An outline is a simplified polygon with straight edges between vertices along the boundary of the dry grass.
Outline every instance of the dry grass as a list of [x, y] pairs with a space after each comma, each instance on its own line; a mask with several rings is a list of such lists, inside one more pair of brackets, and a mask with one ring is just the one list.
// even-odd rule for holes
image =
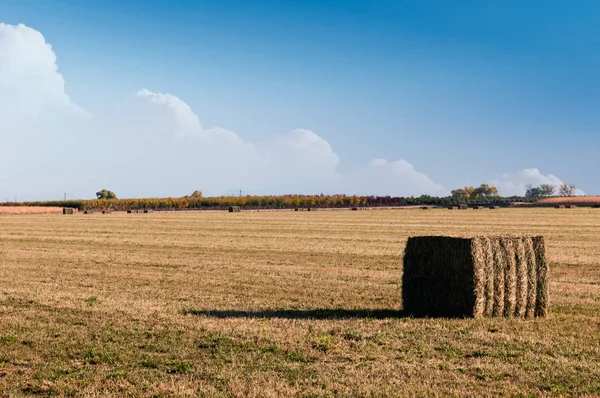
[[[340, 396], [397, 396], [600, 395], [600, 211], [580, 208], [565, 213], [549, 209], [502, 209], [492, 212], [409, 211], [321, 212], [205, 212], [55, 216], [4, 217], [0, 219], [0, 392], [15, 397], [37, 393], [64, 396]], [[508, 234], [545, 235], [551, 270], [549, 315], [538, 319], [413, 319], [402, 316], [400, 299], [402, 254], [408, 235]]]

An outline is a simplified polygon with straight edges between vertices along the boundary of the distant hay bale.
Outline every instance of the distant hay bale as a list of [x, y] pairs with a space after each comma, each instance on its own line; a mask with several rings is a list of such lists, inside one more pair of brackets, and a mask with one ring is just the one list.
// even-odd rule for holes
[[489, 206], [490, 211], [491, 210], [495, 210], [501, 208], [498, 206]]
[[103, 211], [102, 209], [102, 214], [108, 214], [113, 212], [113, 210], [111, 209], [104, 209]]
[[448, 208], [447, 206], [448, 210], [453, 210], [457, 207], [453, 206], [448, 206]]
[[240, 212], [240, 206], [231, 206], [230, 205], [229, 210], [230, 213], [235, 212]]
[[563, 205], [559, 205], [555, 206], [555, 209], [563, 209], [566, 207]]
[[62, 213], [63, 215], [72, 214], [70, 215], [74, 214], [74, 208], [72, 208], [66, 207], [62, 209]]
[[299, 211], [299, 209], [298, 208], [294, 208], [294, 211]]
[[305, 210], [307, 211], [311, 211], [311, 208], [309, 207]]
[[352, 207], [351, 209], [352, 211], [356, 211], [359, 209], [356, 207]]
[[457, 207], [459, 208], [457, 209], [464, 210], [468, 209], [468, 205], [466, 204], [461, 204]]
[[130, 214], [134, 211], [131, 210], [127, 210], [127, 214]]
[[144, 209], [143, 212], [145, 214], [152, 213], [152, 209]]
[[570, 205], [567, 205], [563, 206], [567, 209], [571, 209], [576, 208], [576, 205], [568, 204]]
[[423, 210], [429, 210], [429, 206], [424, 206], [420, 208]]
[[541, 317], [547, 315], [548, 299], [548, 266], [545, 255], [544, 237], [483, 237], [461, 238], [435, 236], [409, 237], [404, 256], [404, 269], [402, 289], [404, 308], [408, 313], [420, 316], [468, 317]]

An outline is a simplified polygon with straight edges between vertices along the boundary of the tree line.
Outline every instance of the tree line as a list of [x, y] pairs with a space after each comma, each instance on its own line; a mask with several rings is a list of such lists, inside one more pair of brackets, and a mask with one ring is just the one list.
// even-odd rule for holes
[[[238, 206], [251, 209], [322, 208], [367, 207], [382, 207], [416, 205], [452, 205], [464, 203], [474, 204], [506, 205], [512, 202], [534, 202], [538, 200], [555, 195], [555, 187], [551, 185], [543, 185], [536, 187], [529, 185], [525, 196], [516, 196], [504, 197], [500, 196], [497, 187], [483, 184], [476, 188], [471, 186], [453, 190], [450, 196], [442, 197], [423, 195], [416, 197], [337, 195], [285, 195], [204, 197], [200, 190], [196, 190], [192, 194], [177, 198], [155, 198], [119, 199], [114, 192], [106, 189], [98, 191], [94, 200], [79, 200], [7, 203], [0, 203], [5, 206], [43, 206], [72, 207], [81, 210], [94, 210], [111, 209], [115, 210], [144, 209], [165, 210], [224, 209], [230, 206]], [[573, 196], [577, 188], [571, 184], [564, 184], [559, 187], [559, 195], [564, 196]]]

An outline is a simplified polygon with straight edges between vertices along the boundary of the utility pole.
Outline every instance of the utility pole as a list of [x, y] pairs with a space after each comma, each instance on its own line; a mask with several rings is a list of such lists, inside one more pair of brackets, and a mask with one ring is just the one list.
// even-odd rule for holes
[[239, 195], [241, 198], [242, 194], [242, 190], [239, 190]]
[[64, 199], [62, 200], [66, 201], [67, 197], [67, 195], [68, 194], [64, 193]]

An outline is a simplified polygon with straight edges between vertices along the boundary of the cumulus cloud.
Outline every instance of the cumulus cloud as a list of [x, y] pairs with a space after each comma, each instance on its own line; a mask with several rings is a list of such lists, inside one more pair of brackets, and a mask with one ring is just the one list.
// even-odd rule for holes
[[444, 196], [450, 194], [441, 184], [437, 183], [423, 173], [416, 170], [414, 166], [404, 159], [393, 161], [389, 161], [385, 159], [373, 159], [366, 168], [361, 169], [356, 175], [351, 177], [348, 189], [354, 188], [355, 193], [363, 195], [368, 195], [376, 193], [381, 195], [400, 196], [419, 196], [424, 194], [435, 196]]
[[65, 82], [62, 75], [58, 71], [55, 54], [40, 32], [21, 24], [16, 26], [0, 23], [0, 121], [4, 126], [20, 122], [30, 120], [49, 112], [63, 112], [74, 115], [89, 117], [89, 113], [75, 104], [65, 92]]
[[101, 188], [110, 188], [122, 196], [179, 196], [199, 188], [208, 194], [234, 193], [237, 189], [256, 194], [283, 193], [350, 193], [393, 195], [447, 194], [444, 188], [416, 169], [407, 160], [389, 161], [377, 159], [353, 173], [340, 173], [340, 158], [326, 139], [311, 130], [296, 129], [259, 142], [248, 140], [225, 128], [203, 126], [199, 117], [185, 101], [173, 94], [141, 89], [113, 113], [92, 118], [90, 113], [78, 106], [65, 91], [65, 80], [59, 72], [56, 55], [41, 33], [24, 25], [15, 26], [0, 24], [0, 138], [3, 144], [0, 149], [0, 197], [19, 195], [24, 199], [41, 199], [61, 197], [65, 190], [73, 196], [88, 197]]
[[[544, 184], [548, 184], [556, 187], [557, 193], [560, 186], [564, 181], [552, 174], [542, 174], [538, 168], [528, 168], [510, 174], [506, 173], [492, 183], [499, 189], [500, 194], [505, 196], [524, 195], [527, 189], [527, 185], [538, 186]], [[586, 195], [582, 190], [578, 189], [575, 195]]]

